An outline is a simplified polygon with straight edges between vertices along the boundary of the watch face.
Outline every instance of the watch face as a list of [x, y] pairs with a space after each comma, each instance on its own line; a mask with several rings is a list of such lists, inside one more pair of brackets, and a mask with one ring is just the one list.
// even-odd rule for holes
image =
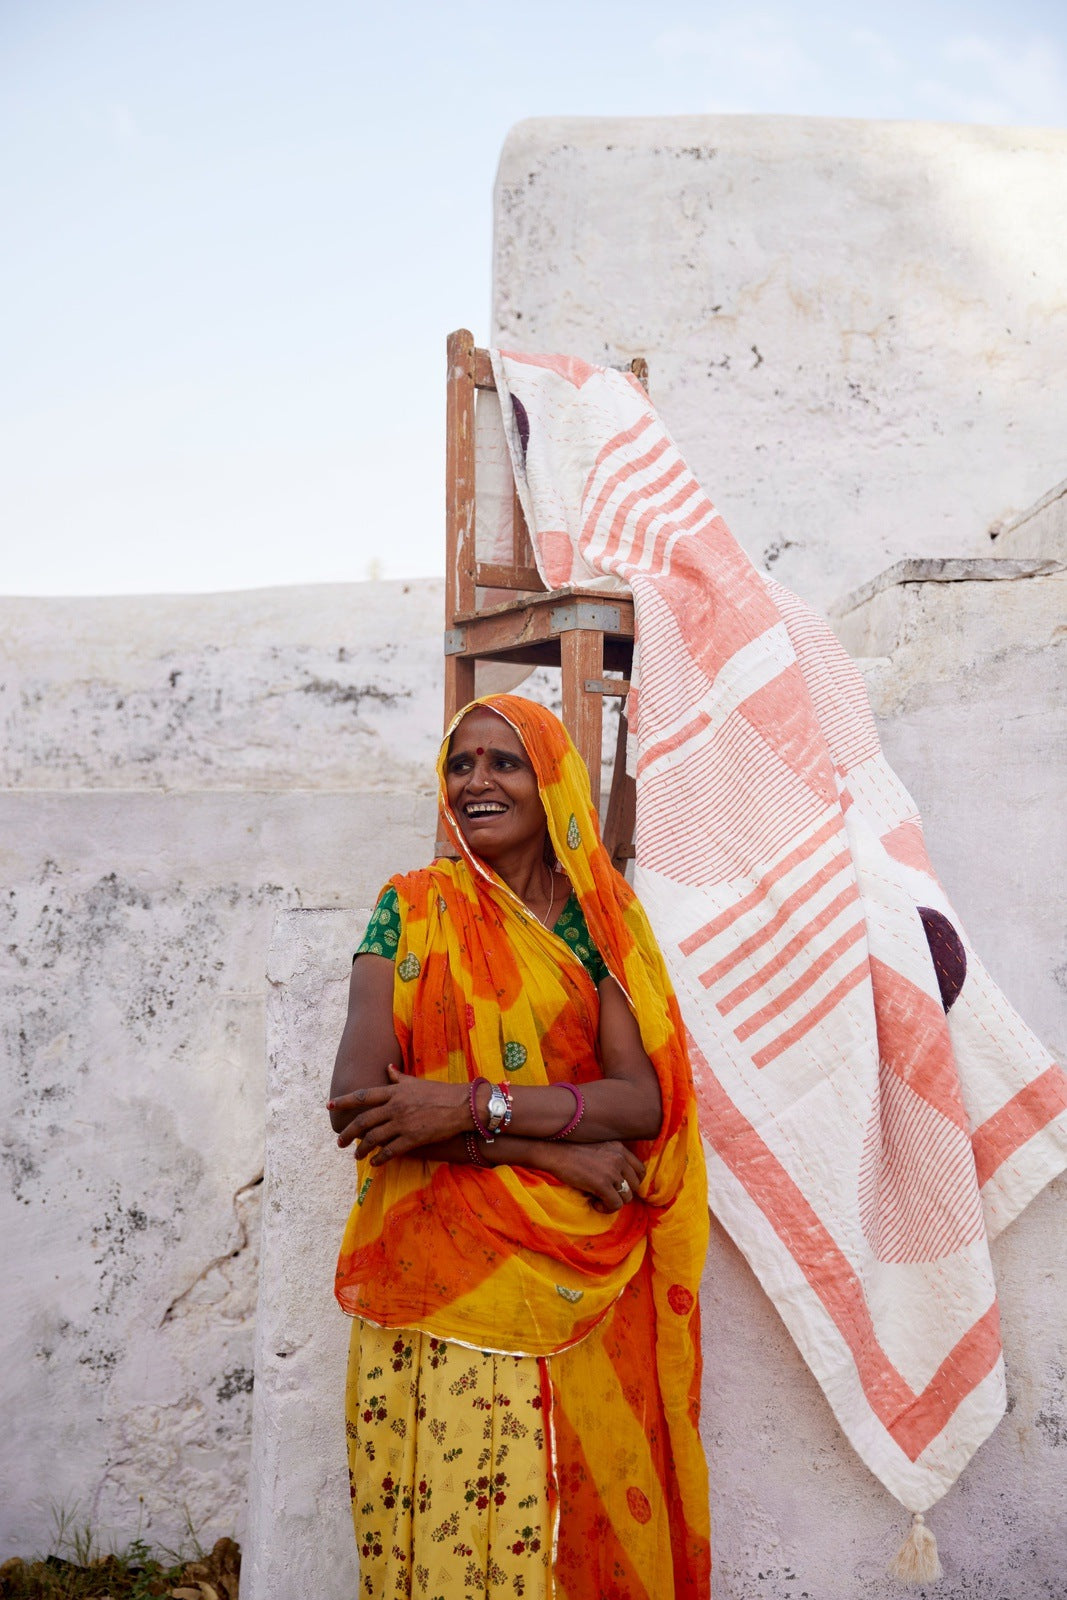
[[507, 1110], [507, 1100], [498, 1085], [493, 1085], [488, 1101], [488, 1125], [491, 1131], [496, 1132], [501, 1125]]

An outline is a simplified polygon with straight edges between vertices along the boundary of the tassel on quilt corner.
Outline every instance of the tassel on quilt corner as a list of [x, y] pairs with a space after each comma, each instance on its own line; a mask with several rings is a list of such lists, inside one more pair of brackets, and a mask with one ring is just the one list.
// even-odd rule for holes
[[911, 1527], [900, 1549], [889, 1565], [890, 1574], [906, 1585], [913, 1587], [937, 1582], [943, 1575], [934, 1534], [926, 1525], [922, 1512], [914, 1512]]

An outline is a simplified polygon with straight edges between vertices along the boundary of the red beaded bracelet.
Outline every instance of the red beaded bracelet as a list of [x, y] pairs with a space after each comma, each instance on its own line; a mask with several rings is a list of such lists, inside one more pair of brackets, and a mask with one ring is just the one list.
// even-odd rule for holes
[[506, 1102], [506, 1107], [500, 1127], [498, 1131], [503, 1132], [507, 1130], [511, 1122], [513, 1113], [513, 1096], [511, 1086], [505, 1081], [501, 1081], [497, 1086], [501, 1092]]
[[585, 1101], [582, 1092], [575, 1084], [568, 1082], [562, 1082], [553, 1086], [568, 1089], [575, 1099], [575, 1112], [572, 1118], [561, 1130], [551, 1137], [555, 1140], [560, 1140], [565, 1138], [573, 1132], [580, 1122], [585, 1112]]
[[469, 1101], [472, 1120], [474, 1128], [478, 1135], [488, 1143], [494, 1142], [495, 1136], [480, 1119], [478, 1112], [476, 1100], [477, 1088], [483, 1084], [490, 1088], [489, 1080], [480, 1076], [470, 1082], [469, 1093]]
[[491, 1163], [487, 1162], [478, 1148], [477, 1136], [472, 1132], [464, 1136], [468, 1154], [472, 1165], [491, 1171]]

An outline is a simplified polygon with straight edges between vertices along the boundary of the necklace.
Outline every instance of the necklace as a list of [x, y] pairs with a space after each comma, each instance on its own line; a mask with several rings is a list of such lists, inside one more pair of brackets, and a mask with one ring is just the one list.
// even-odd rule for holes
[[547, 911], [545, 917], [538, 916], [538, 920], [546, 929], [549, 928], [552, 911], [554, 907], [555, 893], [555, 873], [550, 872], [550, 889], [551, 889]]

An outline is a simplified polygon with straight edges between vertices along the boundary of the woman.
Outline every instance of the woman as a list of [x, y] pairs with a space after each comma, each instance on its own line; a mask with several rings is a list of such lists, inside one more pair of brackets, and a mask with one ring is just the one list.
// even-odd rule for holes
[[355, 1145], [359, 1187], [338, 1260], [336, 1294], [353, 1322], [347, 1408], [353, 1508], [364, 1595], [582, 1600], [705, 1600], [710, 1591], [707, 1476], [697, 1428], [700, 1374], [698, 1284], [708, 1236], [704, 1171], [682, 1025], [661, 957], [640, 907], [601, 845], [585, 767], [557, 717], [516, 696], [488, 696], [458, 715], [439, 757], [442, 812], [462, 858], [390, 880], [353, 967], [349, 1013], [335, 1068], [329, 1112], [341, 1147]]

